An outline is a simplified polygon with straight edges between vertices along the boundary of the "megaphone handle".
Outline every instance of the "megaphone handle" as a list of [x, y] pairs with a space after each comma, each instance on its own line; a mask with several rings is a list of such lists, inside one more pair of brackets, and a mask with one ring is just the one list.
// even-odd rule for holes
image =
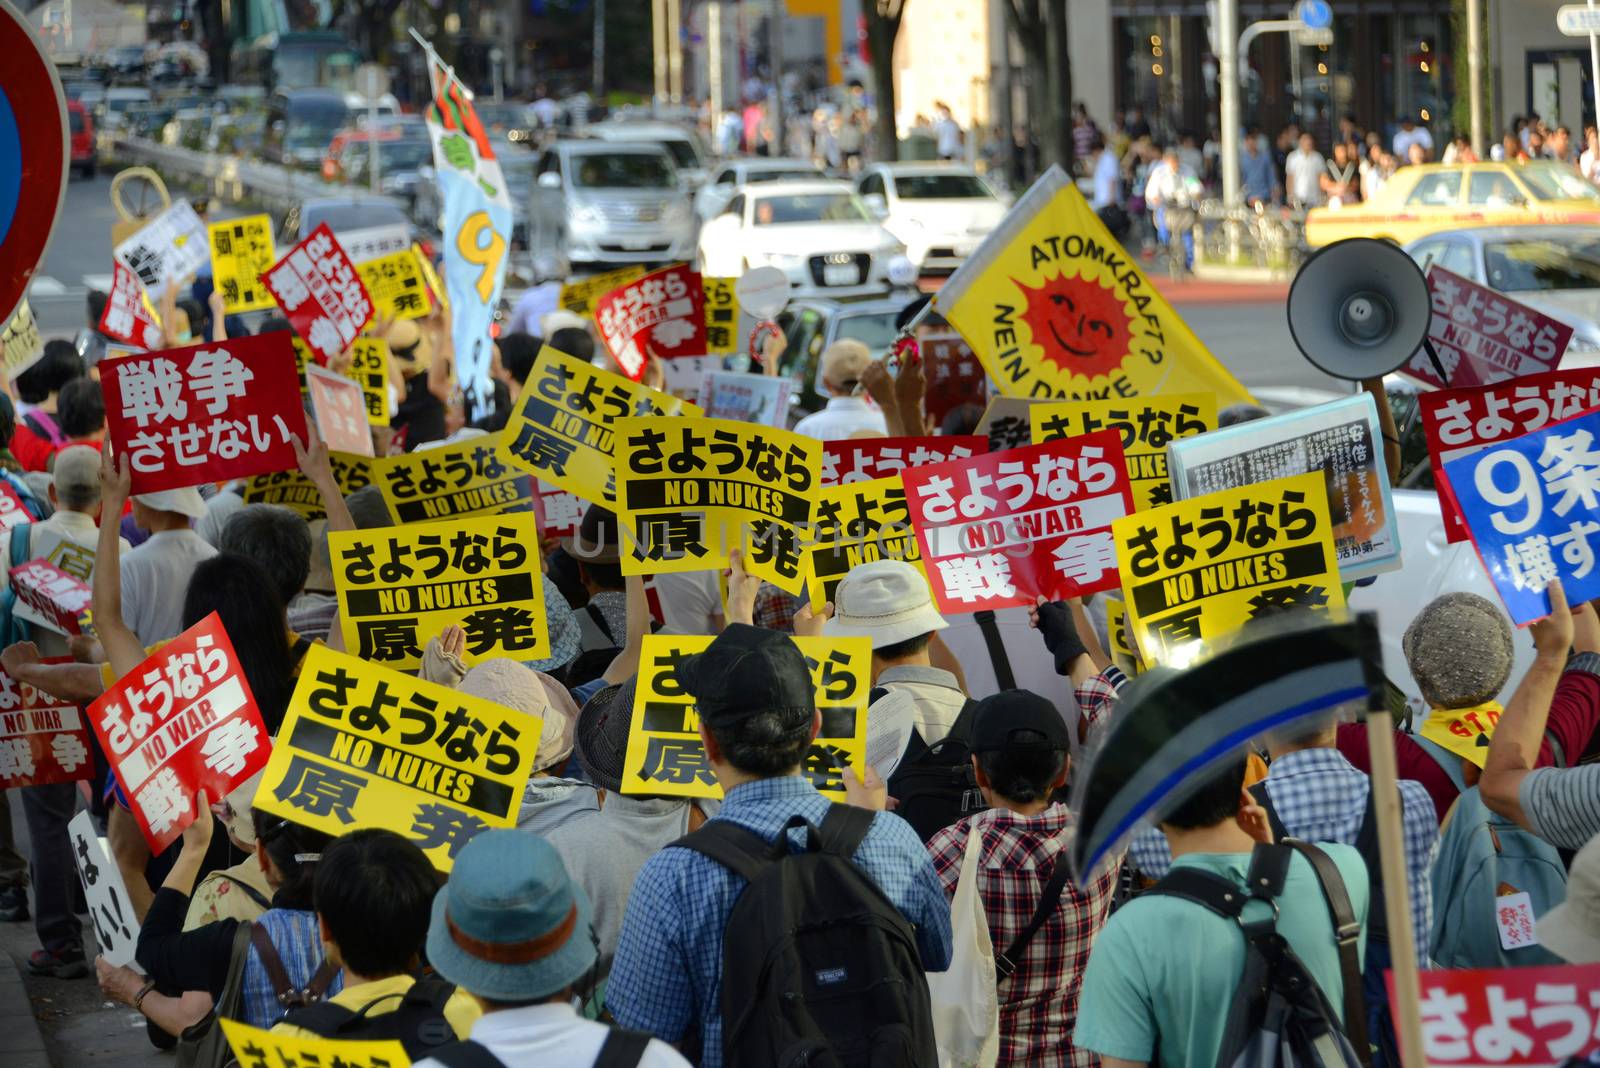
[[1361, 380], [1361, 387], [1372, 396], [1376, 406], [1379, 430], [1383, 440], [1383, 455], [1391, 486], [1398, 485], [1402, 473], [1400, 469], [1402, 464], [1401, 436], [1397, 428], [1382, 376]]

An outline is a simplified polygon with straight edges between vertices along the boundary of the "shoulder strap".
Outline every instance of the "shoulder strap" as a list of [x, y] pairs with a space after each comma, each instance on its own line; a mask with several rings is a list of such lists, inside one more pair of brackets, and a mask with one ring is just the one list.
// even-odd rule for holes
[[997, 688], [1002, 691], [1016, 688], [1016, 680], [997, 623], [994, 610], [981, 610], [972, 614], [983, 637], [996, 678]]
[[978, 705], [976, 701], [969, 697], [965, 699], [963, 705], [946, 737], [954, 739], [970, 747]]
[[12, 528], [10, 533], [9, 550], [10, 567], [16, 567], [22, 565], [30, 559], [31, 551], [31, 531], [32, 523], [22, 523]]
[[281, 1004], [287, 1004], [291, 995], [296, 992], [268, 931], [261, 924], [251, 924], [250, 939], [259, 956], [275, 995]]
[[504, 1063], [483, 1045], [470, 1039], [430, 1050], [427, 1055], [447, 1068], [505, 1068]]
[[290, 656], [291, 665], [298, 665], [313, 643], [312, 639], [302, 635], [297, 635], [296, 640], [291, 647]]
[[668, 847], [686, 848], [699, 853], [750, 881], [754, 881], [773, 860], [772, 845], [753, 832], [727, 820], [715, 819], [706, 822], [701, 828], [670, 843]]
[[306, 1030], [323, 1038], [336, 1039], [345, 1027], [365, 1016], [370, 1004], [359, 1011], [328, 1001], [322, 1001], [292, 1009], [284, 1017], [282, 1022]]
[[1028, 924], [1013, 940], [1003, 953], [996, 957], [996, 971], [999, 979], [1009, 978], [1015, 971], [1028, 945], [1059, 906], [1060, 898], [1070, 876], [1069, 865], [1065, 862], [1064, 850], [1058, 855], [1039, 902]]
[[836, 803], [831, 805], [818, 831], [821, 851], [849, 860], [853, 858], [874, 822], [875, 812], [850, 805]]
[[257, 889], [223, 872], [218, 872], [216, 877], [233, 885], [242, 891], [264, 910], [271, 909], [270, 900]]
[[[1361, 925], [1356, 919], [1345, 884], [1334, 861], [1317, 846], [1289, 837], [1280, 843], [1295, 850], [1310, 863], [1317, 877], [1328, 908], [1338, 950], [1344, 999], [1344, 1031], [1364, 1065], [1369, 1062], [1370, 1056], [1366, 1024], [1366, 1009], [1358, 947]], [[1369, 788], [1369, 807], [1373, 791]]]
[[1248, 896], [1243, 889], [1223, 877], [1191, 867], [1174, 867], [1144, 893], [1182, 898], [1202, 906], [1223, 917], [1238, 920]]
[[1459, 792], [1467, 788], [1461, 766], [1461, 758], [1433, 741], [1418, 733], [1410, 735], [1411, 740], [1426, 752], [1449, 778]]
[[1291, 836], [1271, 801], [1266, 785], [1265, 780], [1251, 785], [1248, 789], [1250, 794], [1265, 811], [1275, 841], [1281, 841]]
[[616, 639], [603, 614], [591, 601], [584, 606], [587, 614], [607, 640], [612, 642], [613, 646], [617, 644]]
[[652, 1036], [647, 1033], [625, 1030], [613, 1027], [609, 1032], [592, 1068], [635, 1068], [642, 1062]]

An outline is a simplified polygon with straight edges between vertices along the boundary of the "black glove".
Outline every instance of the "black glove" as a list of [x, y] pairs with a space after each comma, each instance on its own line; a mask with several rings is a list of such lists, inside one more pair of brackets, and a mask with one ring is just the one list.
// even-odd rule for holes
[[1070, 608], [1065, 602], [1051, 601], [1037, 606], [1038, 629], [1048, 650], [1053, 654], [1057, 674], [1064, 676], [1070, 675], [1070, 666], [1078, 657], [1086, 654], [1087, 650], [1077, 631]]

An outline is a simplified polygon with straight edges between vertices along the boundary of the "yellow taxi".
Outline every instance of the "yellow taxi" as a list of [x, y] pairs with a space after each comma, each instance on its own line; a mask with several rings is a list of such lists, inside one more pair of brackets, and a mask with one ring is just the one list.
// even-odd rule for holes
[[1403, 245], [1432, 233], [1461, 227], [1551, 223], [1600, 224], [1600, 189], [1583, 178], [1574, 166], [1553, 161], [1522, 163], [1423, 164], [1401, 167], [1371, 200], [1338, 207], [1323, 207], [1309, 211], [1304, 225], [1307, 244], [1316, 248], [1349, 237], [1387, 238]]

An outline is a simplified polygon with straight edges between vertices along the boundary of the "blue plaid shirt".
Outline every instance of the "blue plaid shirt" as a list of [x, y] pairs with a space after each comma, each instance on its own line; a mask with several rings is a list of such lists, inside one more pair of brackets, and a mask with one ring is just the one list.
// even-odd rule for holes
[[[699, 853], [669, 847], [650, 857], [634, 883], [606, 990], [606, 1004], [617, 1024], [677, 1043], [698, 1021], [702, 1045], [701, 1068], [721, 1068], [723, 1061], [720, 987], [724, 926], [746, 881]], [[907, 822], [891, 814], [879, 813], [853, 859], [914, 926], [925, 970], [940, 971], [949, 967], [952, 947], [949, 904], [923, 844]], [[773, 841], [791, 816], [799, 814], [819, 827], [831, 803], [798, 775], [744, 783], [728, 793], [718, 815]], [[796, 831], [794, 845], [803, 842]]]

